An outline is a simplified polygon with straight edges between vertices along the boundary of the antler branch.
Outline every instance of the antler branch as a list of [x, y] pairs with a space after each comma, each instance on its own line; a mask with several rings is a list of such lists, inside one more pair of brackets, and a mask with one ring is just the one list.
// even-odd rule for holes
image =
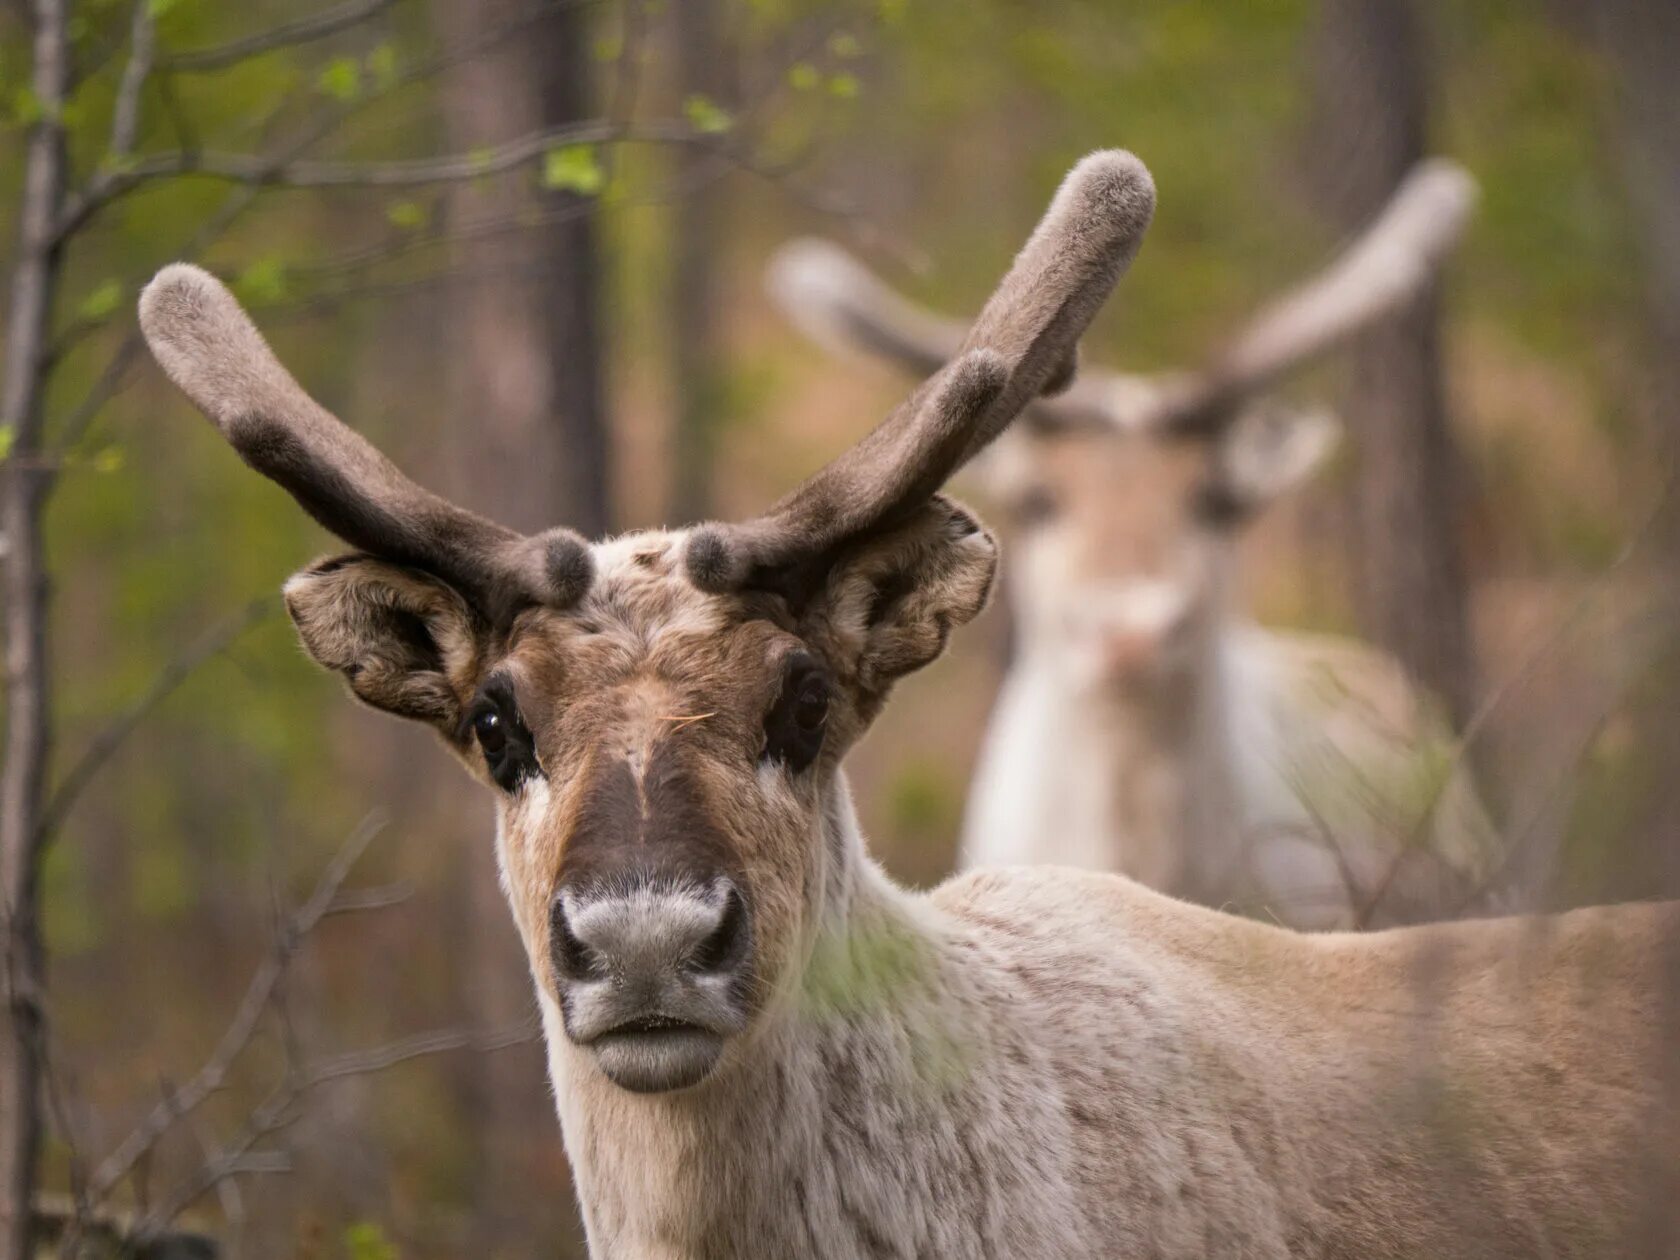
[[1282, 375], [1312, 362], [1367, 327], [1411, 302], [1432, 282], [1465, 229], [1477, 197], [1475, 181], [1461, 166], [1444, 159], [1432, 159], [1415, 166], [1375, 221], [1336, 261], [1316, 276], [1268, 305], [1201, 371], [1161, 390], [1160, 401], [1132, 422], [1146, 428], [1165, 426], [1181, 432], [1222, 425], [1236, 403], [1274, 383]]
[[[1409, 302], [1431, 282], [1462, 234], [1477, 196], [1473, 179], [1454, 163], [1437, 158], [1415, 167], [1381, 214], [1342, 255], [1325, 270], [1261, 309], [1201, 370], [1155, 377], [1087, 370], [1063, 395], [1035, 400], [1027, 410], [1027, 422], [1049, 429], [1115, 428], [1125, 431], [1207, 436], [1225, 427], [1241, 403]], [[770, 291], [799, 326], [821, 344], [849, 346], [892, 361], [923, 376], [950, 358], [960, 341], [960, 325], [916, 306], [887, 286], [837, 245], [804, 239], [783, 247], [767, 274]]]
[[952, 474], [1000, 433], [1035, 397], [1070, 380], [1079, 338], [1133, 258], [1154, 210], [1154, 188], [1146, 168], [1128, 152], [1092, 153], [1071, 171], [1036, 230], [956, 351], [956, 357], [921, 386], [877, 428], [757, 519], [740, 525], [710, 525], [695, 531], [689, 542], [688, 567], [696, 584], [718, 591], [753, 586], [786, 590], [821, 572], [836, 549], [864, 534], [893, 526], [929, 499]]
[[161, 270], [140, 296], [140, 326], [157, 361], [251, 467], [281, 485], [316, 521], [352, 546], [383, 558], [429, 571], [453, 584], [485, 615], [500, 621], [524, 603], [572, 603], [589, 583], [588, 547], [572, 531], [557, 529], [530, 538], [477, 516], [417, 486], [364, 439], [315, 402], [286, 371], [228, 290], [201, 268], [176, 263]]

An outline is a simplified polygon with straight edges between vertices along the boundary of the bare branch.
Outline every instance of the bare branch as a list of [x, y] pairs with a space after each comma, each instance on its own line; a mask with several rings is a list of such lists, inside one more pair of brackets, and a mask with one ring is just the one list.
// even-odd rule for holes
[[391, 7], [396, 0], [350, 0], [316, 15], [281, 24], [266, 31], [232, 40], [213, 47], [172, 54], [161, 60], [160, 69], [182, 73], [203, 73], [223, 69], [243, 60], [288, 47], [315, 41], [353, 27]]
[[592, 120], [534, 132], [477, 152], [424, 158], [361, 162], [341, 161], [297, 161], [279, 164], [262, 155], [180, 151], [149, 156], [95, 186], [95, 196], [112, 197], [154, 178], [188, 175], [285, 188], [327, 188], [412, 187], [469, 180], [513, 170], [556, 147], [573, 144], [595, 144], [615, 141], [716, 144], [711, 138], [700, 136], [688, 122], [667, 121], [620, 127], [603, 120]]
[[[259, 175], [263, 171], [280, 169], [326, 137], [361, 110], [403, 88], [424, 81], [460, 63], [482, 54], [558, 9], [600, 2], [596, 0], [535, 0], [527, 9], [456, 47], [449, 48], [406, 69], [351, 104], [331, 110], [292, 141], [282, 145], [277, 155], [239, 159], [252, 164], [253, 175], [236, 179], [248, 185], [248, 191], [275, 185]], [[99, 171], [84, 189], [64, 199], [55, 221], [54, 238], [60, 241], [83, 226], [86, 221], [114, 199], [138, 186], [133, 165], [125, 163]], [[180, 169], [163, 171], [162, 175], [194, 173], [187, 160], [197, 151], [188, 144], [176, 152], [159, 156], [184, 162]]]
[[401, 881], [388, 885], [350, 892], [341, 893], [328, 907], [323, 917], [328, 917], [387, 908], [405, 903], [414, 896], [414, 885], [408, 881]]
[[444, 1029], [414, 1035], [367, 1049], [334, 1056], [291, 1072], [249, 1115], [239, 1133], [211, 1155], [186, 1182], [151, 1211], [135, 1232], [141, 1238], [166, 1228], [195, 1201], [230, 1178], [248, 1174], [287, 1172], [292, 1164], [284, 1152], [258, 1149], [260, 1143], [294, 1123], [299, 1117], [298, 1106], [312, 1091], [335, 1081], [378, 1073], [413, 1060], [465, 1049], [488, 1053], [533, 1042], [540, 1034], [528, 1023], [488, 1032], [466, 1029]]
[[199, 667], [277, 609], [277, 600], [265, 595], [210, 628], [171, 661], [167, 663], [145, 692], [92, 739], [88, 746], [66, 774], [44, 808], [39, 825], [40, 844], [47, 844], [54, 838], [86, 787], [146, 717]]
[[214, 1049], [192, 1079], [158, 1103], [120, 1145], [95, 1169], [88, 1186], [89, 1201], [99, 1203], [139, 1165], [174, 1125], [223, 1088], [232, 1065], [250, 1043], [304, 940], [331, 908], [353, 866], [385, 823], [377, 812], [364, 819], [328, 865], [307, 901], [280, 926], [269, 954], [253, 976], [234, 1015]]
[[116, 93], [109, 146], [110, 157], [119, 161], [125, 160], [132, 154], [138, 137], [141, 100], [145, 84], [153, 66], [155, 38], [155, 25], [151, 0], [134, 0], [129, 58]]
[[469, 1029], [443, 1029], [409, 1036], [382, 1045], [321, 1060], [305, 1069], [299, 1076], [298, 1093], [333, 1081], [380, 1072], [409, 1061], [466, 1048], [486, 1053], [534, 1042], [541, 1035], [530, 1020], [491, 1032]]

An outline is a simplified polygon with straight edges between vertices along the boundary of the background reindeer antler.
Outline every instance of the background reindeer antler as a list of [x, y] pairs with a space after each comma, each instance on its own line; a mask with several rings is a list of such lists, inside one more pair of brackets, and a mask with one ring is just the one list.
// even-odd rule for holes
[[[1375, 221], [1326, 269], [1261, 309], [1232, 340], [1192, 372], [1145, 376], [1087, 369], [1062, 395], [1031, 402], [1026, 422], [1045, 429], [1105, 428], [1186, 437], [1211, 436], [1229, 424], [1241, 402], [1316, 359], [1413, 298], [1434, 276], [1463, 232], [1476, 199], [1475, 181], [1461, 166], [1443, 159], [1432, 159], [1413, 170]], [[771, 262], [766, 281], [773, 296], [805, 332], [824, 345], [848, 347], [890, 360], [921, 376], [938, 369], [963, 343], [962, 324], [926, 311], [898, 294], [838, 245], [806, 238], [786, 245]]]

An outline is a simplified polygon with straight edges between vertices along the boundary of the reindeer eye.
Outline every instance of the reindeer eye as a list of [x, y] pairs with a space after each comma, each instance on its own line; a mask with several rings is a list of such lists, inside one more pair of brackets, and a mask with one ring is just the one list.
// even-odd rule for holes
[[801, 683], [793, 704], [793, 720], [801, 730], [811, 732], [820, 730], [826, 720], [829, 701], [828, 684], [821, 674], [808, 674]]
[[492, 778], [504, 791], [515, 792], [525, 780], [542, 773], [534, 753], [534, 740], [521, 718], [511, 685], [505, 678], [493, 677], [482, 688], [468, 718], [471, 730], [479, 745]]
[[763, 758], [782, 763], [792, 774], [805, 770], [815, 759], [823, 742], [830, 701], [830, 688], [827, 678], [814, 658], [800, 652], [788, 660], [779, 695], [766, 716]]
[[1047, 524], [1057, 516], [1060, 510], [1060, 503], [1054, 492], [1048, 486], [1036, 485], [1026, 489], [1012, 505], [1012, 514], [1018, 528], [1027, 529]]
[[500, 714], [493, 710], [487, 710], [479, 714], [474, 721], [474, 730], [482, 749], [488, 754], [498, 752], [505, 746], [506, 734]]

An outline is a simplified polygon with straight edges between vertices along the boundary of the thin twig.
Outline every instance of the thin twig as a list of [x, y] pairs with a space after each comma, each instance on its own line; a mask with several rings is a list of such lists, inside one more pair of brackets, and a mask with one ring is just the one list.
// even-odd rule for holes
[[377, 1073], [414, 1060], [465, 1049], [488, 1053], [533, 1042], [539, 1034], [528, 1022], [487, 1033], [478, 1030], [451, 1028], [413, 1035], [377, 1046], [326, 1058], [292, 1071], [249, 1115], [239, 1133], [212, 1155], [185, 1183], [153, 1210], [136, 1232], [142, 1237], [163, 1229], [190, 1206], [224, 1180], [244, 1174], [282, 1172], [291, 1167], [284, 1152], [258, 1150], [259, 1143], [297, 1122], [299, 1104], [313, 1091], [332, 1082]]
[[393, 907], [404, 903], [413, 898], [415, 888], [411, 881], [399, 881], [388, 885], [349, 892], [342, 892], [328, 907], [323, 917], [362, 912]]
[[158, 1103], [129, 1135], [95, 1170], [89, 1182], [89, 1201], [98, 1204], [131, 1173], [178, 1121], [189, 1115], [224, 1086], [231, 1067], [251, 1041], [304, 940], [331, 908], [353, 866], [385, 824], [383, 816], [375, 812], [363, 820], [332, 859], [304, 904], [279, 925], [271, 950], [254, 974], [233, 1017], [209, 1057], [186, 1084]]
[[116, 93], [109, 146], [110, 157], [120, 162], [125, 160], [132, 154], [138, 137], [141, 101], [145, 84], [152, 69], [155, 43], [155, 27], [152, 0], [134, 0], [129, 57]]
[[278, 601], [266, 595], [212, 626], [164, 666], [147, 690], [100, 731], [65, 775], [44, 808], [39, 825], [40, 844], [48, 844], [54, 838], [86, 787], [145, 718], [199, 667], [276, 610]]
[[715, 147], [715, 142], [685, 121], [669, 120], [622, 127], [598, 118], [532, 132], [483, 150], [422, 158], [358, 161], [300, 161], [278, 164], [265, 155], [183, 151], [165, 152], [144, 157], [125, 170], [114, 171], [92, 185], [92, 198], [108, 200], [153, 179], [192, 175], [226, 181], [292, 189], [410, 187], [472, 180], [512, 170], [559, 146], [616, 142], [703, 144]]
[[319, 40], [355, 26], [391, 7], [396, 0], [349, 0], [336, 7], [311, 16], [280, 24], [266, 31], [232, 40], [217, 46], [171, 54], [160, 61], [160, 68], [171, 72], [186, 73], [203, 73], [224, 69], [241, 61], [284, 48]]

